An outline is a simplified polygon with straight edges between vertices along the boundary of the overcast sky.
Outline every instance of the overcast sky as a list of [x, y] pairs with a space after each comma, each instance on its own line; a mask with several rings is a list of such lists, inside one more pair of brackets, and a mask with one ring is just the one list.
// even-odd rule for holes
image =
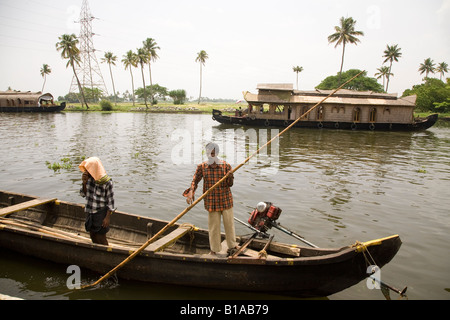
[[[346, 46], [344, 70], [355, 68], [366, 70], [372, 78], [384, 61], [382, 56], [387, 44], [398, 44], [403, 55], [393, 67], [394, 76], [391, 81], [389, 91], [400, 93], [423, 79], [418, 71], [419, 65], [427, 58], [432, 58], [435, 63], [450, 62], [450, 0], [372, 0], [318, 0], [314, 1], [290, 0], [269, 1], [263, 0], [218, 1], [214, 0], [131, 0], [123, 1], [89, 0], [89, 6], [94, 17], [93, 26], [96, 54], [108, 91], [112, 93], [111, 79], [107, 65], [99, 63], [105, 52], [110, 51], [117, 55], [119, 61], [113, 69], [117, 92], [131, 91], [130, 71], [125, 71], [121, 61], [127, 50], [136, 50], [146, 38], [154, 38], [161, 49], [158, 53], [160, 57], [152, 66], [153, 81], [170, 89], [186, 89], [188, 96], [197, 97], [199, 90], [199, 65], [195, 61], [198, 52], [204, 50], [210, 55], [203, 70], [203, 97], [242, 99], [242, 90], [254, 92], [258, 83], [295, 83], [296, 75], [292, 70], [293, 66], [301, 66], [305, 69], [299, 76], [299, 89], [313, 89], [326, 77], [339, 72], [342, 47], [336, 48], [326, 40], [343, 15], [357, 20], [356, 29], [365, 32], [359, 44]], [[44, 90], [56, 96], [68, 94], [73, 74], [54, 47], [59, 36], [66, 33], [79, 35], [80, 25], [73, 22], [79, 19], [82, 0], [0, 0], [0, 90], [12, 89], [26, 91], [41, 91], [43, 80], [39, 72], [43, 64], [48, 64], [52, 70]], [[138, 69], [134, 69], [135, 87], [142, 87], [142, 79]], [[145, 71], [146, 83], [149, 84], [148, 67]]]

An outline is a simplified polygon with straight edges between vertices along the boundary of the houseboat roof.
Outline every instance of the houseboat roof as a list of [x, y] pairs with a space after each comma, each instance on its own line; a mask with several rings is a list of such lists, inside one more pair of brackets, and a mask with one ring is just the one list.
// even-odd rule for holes
[[[294, 90], [292, 84], [257, 84], [258, 94], [254, 94], [249, 92], [244, 92], [244, 99], [250, 103], [300, 104], [315, 104], [319, 102], [324, 98], [333, 92], [333, 90], [314, 90], [304, 91]], [[416, 95], [401, 98], [397, 97], [396, 93], [391, 94], [387, 93], [378, 93], [371, 91], [358, 91], [342, 89], [326, 100], [326, 104], [342, 104], [365, 105], [407, 106], [411, 107], [415, 106]]]
[[51, 93], [33, 92], [29, 91], [25, 92], [9, 90], [10, 91], [0, 91], [0, 100], [5, 100], [9, 99], [12, 100], [19, 99], [33, 101], [37, 101], [46, 100], [50, 101], [54, 99]]

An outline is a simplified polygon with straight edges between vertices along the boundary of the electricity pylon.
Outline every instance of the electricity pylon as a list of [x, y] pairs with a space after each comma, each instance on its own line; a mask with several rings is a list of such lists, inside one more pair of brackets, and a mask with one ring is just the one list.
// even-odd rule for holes
[[[80, 64], [75, 66], [76, 71], [80, 81], [82, 88], [95, 89], [99, 89], [103, 95], [108, 95], [107, 89], [96, 58], [93, 40], [93, 35], [95, 35], [92, 31], [92, 21], [96, 18], [91, 14], [87, 0], [83, 0], [79, 21], [75, 21], [80, 23], [79, 49], [80, 51]], [[70, 92], [74, 92], [78, 91], [78, 86], [74, 75], [71, 86]]]

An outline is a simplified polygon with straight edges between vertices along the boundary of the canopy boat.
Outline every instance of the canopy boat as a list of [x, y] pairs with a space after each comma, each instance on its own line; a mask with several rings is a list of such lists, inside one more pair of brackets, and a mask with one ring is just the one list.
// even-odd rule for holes
[[[226, 254], [210, 255], [208, 232], [186, 224], [174, 224], [162, 237], [153, 242], [133, 259], [116, 272], [117, 277], [147, 282], [243, 291], [263, 292], [304, 297], [328, 296], [356, 284], [369, 276], [367, 272], [368, 264], [375, 264], [381, 268], [393, 258], [401, 246], [401, 240], [397, 235], [362, 243], [357, 243], [339, 248], [315, 248], [277, 242], [256, 237], [237, 237], [242, 249], [230, 256]], [[74, 265], [104, 274], [116, 266], [165, 226], [168, 222], [116, 211], [111, 218], [111, 228], [108, 234], [109, 246], [93, 244], [84, 229], [85, 214], [83, 205], [51, 199], [44, 199], [0, 190], [0, 246], [20, 253], [63, 264]]]
[[45, 93], [37, 92], [36, 93], [30, 92], [26, 92], [14, 91], [10, 90], [5, 92], [0, 92], [0, 112], [57, 112], [62, 111], [66, 108], [66, 103], [64, 102], [59, 105], [55, 104], [53, 96], [49, 93]]
[[416, 95], [398, 98], [395, 94], [376, 93], [371, 91], [364, 92], [342, 89], [334, 94], [312, 112], [306, 112], [330, 94], [333, 90], [298, 91], [293, 89], [292, 84], [258, 84], [258, 94], [254, 94], [247, 91], [243, 93], [248, 106], [245, 110], [237, 109], [234, 115], [223, 115], [221, 110], [213, 110], [213, 119], [224, 124], [234, 124], [252, 126], [266, 126], [287, 127], [297, 119], [302, 118], [294, 125], [297, 127], [362, 130], [407, 131], [415, 131], [428, 129], [435, 124], [438, 118], [437, 114], [431, 115], [424, 119], [414, 119], [414, 111]]

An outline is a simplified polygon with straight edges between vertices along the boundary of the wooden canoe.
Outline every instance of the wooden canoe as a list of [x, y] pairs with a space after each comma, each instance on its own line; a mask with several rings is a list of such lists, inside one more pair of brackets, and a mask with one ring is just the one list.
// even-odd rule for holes
[[[221, 254], [214, 256], [209, 255], [208, 232], [190, 225], [176, 224], [161, 238], [152, 243], [137, 256], [117, 272], [118, 278], [157, 283], [163, 283], [199, 287], [270, 293], [306, 297], [328, 296], [354, 285], [367, 278], [368, 257], [380, 268], [393, 259], [402, 244], [398, 235], [338, 248], [325, 249], [305, 247], [272, 241], [267, 249], [267, 255], [258, 255], [268, 241], [263, 239], [254, 239], [242, 254], [234, 258]], [[169, 222], [117, 211], [112, 215], [110, 230], [108, 234], [109, 246], [93, 244], [84, 229], [85, 214], [83, 205], [60, 201], [44, 201], [39, 205], [28, 208], [25, 202], [36, 205], [35, 197], [0, 190], [0, 208], [23, 204], [22, 210], [13, 212], [0, 218], [0, 246], [27, 255], [67, 265], [74, 265], [104, 274], [120, 263]], [[247, 239], [238, 237], [242, 244]]]

